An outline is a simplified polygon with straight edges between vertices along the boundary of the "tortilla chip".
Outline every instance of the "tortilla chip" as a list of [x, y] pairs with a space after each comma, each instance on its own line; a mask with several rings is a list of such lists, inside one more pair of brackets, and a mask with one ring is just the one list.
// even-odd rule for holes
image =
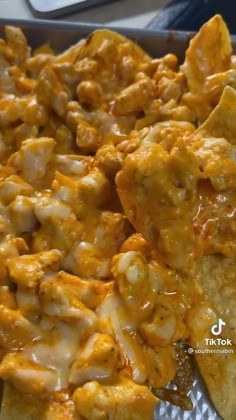
[[224, 90], [219, 103], [213, 111], [208, 118], [201, 126], [197, 132], [205, 131], [208, 135], [219, 138], [223, 137], [232, 144], [236, 144], [236, 90], [228, 86], [226, 86]]
[[135, 61], [139, 62], [141, 60], [146, 59], [150, 59], [150, 56], [140, 47], [135, 43], [129, 39], [113, 31], [106, 29], [100, 29], [95, 31], [87, 37], [77, 57], [79, 60], [85, 57], [88, 58], [100, 57], [106, 62], [110, 64], [116, 59], [117, 53], [116, 47], [124, 43], [129, 44], [130, 48], [129, 53]]
[[[234, 353], [228, 354], [224, 353], [218, 354], [197, 354], [195, 355], [200, 372], [208, 389], [212, 401], [215, 407], [224, 420], [235, 420], [236, 412], [236, 401], [235, 397], [236, 387], [236, 347], [234, 346]], [[218, 349], [215, 345], [213, 349]]]
[[[202, 376], [207, 387], [211, 398], [217, 410], [224, 420], [234, 420], [236, 415], [236, 402], [235, 398], [236, 388], [236, 345], [236, 308], [235, 304], [236, 300], [236, 284], [235, 280], [236, 266], [236, 261], [219, 255], [205, 256], [198, 262], [196, 272], [196, 279], [201, 286], [204, 294], [216, 312], [217, 316], [223, 319], [226, 324], [220, 338], [225, 339], [229, 338], [233, 344], [225, 346], [219, 345], [215, 345], [210, 347], [206, 346], [206, 349], [216, 350], [220, 353], [213, 353], [195, 354], [196, 359]], [[226, 349], [233, 353], [222, 353]], [[208, 338], [211, 338], [210, 331]]]
[[206, 77], [213, 74], [226, 71], [231, 67], [231, 59], [232, 49], [230, 35], [227, 27], [223, 19], [220, 15], [216, 15], [202, 26], [200, 30], [190, 42], [189, 48], [187, 49], [185, 61], [182, 68], [186, 76], [189, 88], [194, 93], [200, 93]]
[[197, 264], [196, 279], [202, 288], [204, 295], [206, 295], [211, 304], [214, 308], [217, 314], [217, 316], [222, 318], [226, 324], [223, 330], [222, 336], [225, 338], [230, 338], [236, 346], [236, 343], [236, 284], [235, 280], [236, 266], [236, 260], [233, 258], [226, 258], [220, 255], [203, 256]]

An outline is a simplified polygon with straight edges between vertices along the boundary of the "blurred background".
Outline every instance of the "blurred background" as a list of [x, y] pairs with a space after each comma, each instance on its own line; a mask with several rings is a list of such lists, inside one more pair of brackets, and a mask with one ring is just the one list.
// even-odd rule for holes
[[196, 31], [207, 20], [216, 13], [222, 14], [232, 34], [236, 34], [236, 1], [232, 0], [0, 0], [0, 18], [18, 18], [23, 19], [44, 18], [50, 18], [70, 21], [96, 23], [103, 25], [140, 28], [147, 27], [154, 29], [168, 29], [190, 31]]
[[205, 22], [216, 13], [221, 14], [228, 25], [229, 29], [232, 34], [236, 34], [236, 2], [233, 0], [174, 0], [169, 2], [160, 12], [147, 26], [154, 28], [159, 27], [169, 29], [191, 31], [197, 31], [201, 26]]

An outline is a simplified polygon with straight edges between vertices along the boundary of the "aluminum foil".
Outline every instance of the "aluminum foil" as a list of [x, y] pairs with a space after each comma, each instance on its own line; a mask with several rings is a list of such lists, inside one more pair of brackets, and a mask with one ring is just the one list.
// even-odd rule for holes
[[211, 402], [206, 388], [198, 372], [197, 371], [196, 376], [192, 389], [188, 395], [191, 399], [193, 403], [193, 407], [192, 411], [184, 411], [177, 407], [169, 403], [164, 401], [160, 401], [155, 411], [155, 420], [168, 420], [172, 419], [179, 420], [221, 420], [221, 418], [216, 412]]

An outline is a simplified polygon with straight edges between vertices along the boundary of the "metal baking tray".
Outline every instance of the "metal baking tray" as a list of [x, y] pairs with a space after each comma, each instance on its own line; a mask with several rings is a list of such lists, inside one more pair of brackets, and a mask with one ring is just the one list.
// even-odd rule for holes
[[[26, 35], [30, 44], [33, 48], [37, 47], [43, 43], [48, 42], [58, 52], [62, 51], [86, 36], [93, 31], [104, 26], [99, 25], [62, 22], [57, 22], [46, 20], [32, 20], [4, 19], [0, 18], [0, 37], [3, 37], [3, 29], [5, 25], [13, 25], [21, 27]], [[142, 29], [135, 29], [112, 27], [111, 29], [117, 31], [135, 41], [154, 57], [160, 57], [167, 53], [173, 53], [177, 55], [182, 62], [185, 52], [193, 33], [188, 32]], [[155, 420], [220, 420], [219, 416], [216, 412], [210, 401], [207, 391], [197, 371], [196, 378], [190, 396], [193, 402], [194, 407], [191, 412], [184, 411], [166, 402], [161, 401], [158, 405], [155, 414]], [[235, 52], [236, 50], [236, 36], [232, 36], [232, 41]]]

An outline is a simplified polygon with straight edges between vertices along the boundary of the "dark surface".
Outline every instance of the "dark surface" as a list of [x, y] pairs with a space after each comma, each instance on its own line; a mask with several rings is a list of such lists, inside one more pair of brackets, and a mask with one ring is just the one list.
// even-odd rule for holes
[[49, 2], [45, 4], [45, 0], [28, 0], [29, 5], [33, 14], [37, 17], [40, 17], [46, 19], [57, 17], [76, 12], [84, 10], [84, 9], [99, 5], [111, 1], [111, 0], [86, 0], [70, 5], [69, 1], [67, 6], [63, 7], [59, 7], [60, 2], [55, 1], [50, 3]]
[[153, 29], [157, 28], [181, 30], [186, 31], [197, 31], [201, 26], [205, 22], [211, 17], [217, 13], [222, 15], [228, 26], [231, 34], [236, 34], [236, 2], [233, 0], [173, 0], [162, 10], [160, 14], [151, 21], [148, 26]]

